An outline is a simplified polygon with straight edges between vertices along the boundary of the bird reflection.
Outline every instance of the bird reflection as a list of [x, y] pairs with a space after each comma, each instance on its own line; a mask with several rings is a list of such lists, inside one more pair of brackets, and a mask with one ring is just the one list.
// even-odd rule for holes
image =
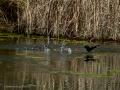
[[89, 60], [93, 61], [95, 60], [93, 57], [93, 55], [87, 54], [86, 56], [86, 60], [84, 61], [91, 61]]

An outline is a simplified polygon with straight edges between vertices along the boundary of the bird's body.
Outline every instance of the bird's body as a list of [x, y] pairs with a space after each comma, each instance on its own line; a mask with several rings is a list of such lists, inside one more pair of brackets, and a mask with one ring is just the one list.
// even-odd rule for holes
[[85, 49], [89, 52], [95, 48], [99, 47], [101, 45], [95, 45], [97, 46], [88, 47], [90, 46], [85, 46]]

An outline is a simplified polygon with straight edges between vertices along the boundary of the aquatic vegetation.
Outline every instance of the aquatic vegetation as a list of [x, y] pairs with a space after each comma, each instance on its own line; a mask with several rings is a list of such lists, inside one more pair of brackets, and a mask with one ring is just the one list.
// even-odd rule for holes
[[2, 41], [6, 39], [0, 38], [0, 41]]
[[12, 37], [10, 38], [17, 37], [24, 37], [24, 35], [20, 35], [19, 33], [19, 35], [14, 33], [0, 33], [0, 37]]
[[1, 38], [4, 37], [9, 37], [7, 36], [0, 36]]
[[36, 57], [30, 56], [26, 56], [26, 58], [27, 58], [31, 59], [29, 58], [34, 59], [41, 59], [46, 57]]
[[113, 54], [103, 54], [106, 56], [113, 56]]
[[69, 43], [78, 43], [87, 44], [89, 42], [83, 41], [72, 41]]
[[8, 67], [12, 67], [8, 65], [7, 67], [10, 68]]
[[83, 58], [81, 57], [75, 57], [78, 58]]
[[112, 56], [114, 54], [103, 54], [101, 55], [94, 55], [97, 56]]
[[46, 57], [30, 57], [34, 59], [44, 58]]
[[[70, 71], [64, 71], [64, 73], [68, 73], [76, 75], [85, 75], [95, 77], [108, 78], [110, 78], [114, 76], [104, 75], [92, 73], [91, 74], [78, 72]], [[50, 73], [57, 73], [61, 71], [59, 71], [53, 71]], [[68, 75], [63, 75], [63, 76], [67, 77], [71, 77]], [[62, 72], [63, 72], [63, 71], [62, 70]]]
[[94, 55], [97, 56], [104, 56], [102, 55]]
[[108, 40], [107, 42], [103, 42], [106, 43], [110, 43]]
[[24, 83], [28, 83], [28, 79], [26, 79], [25, 78]]
[[111, 67], [106, 67], [109, 68], [113, 68]]
[[25, 55], [23, 54], [15, 54], [18, 55]]
[[16, 59], [20, 59], [20, 57], [13, 57]]
[[27, 86], [32, 86], [34, 84], [27, 84]]
[[92, 63], [98, 65], [106, 64], [107, 63]]
[[0, 62], [1, 65], [3, 63], [1, 62]]
[[69, 71], [60, 71], [58, 72], [65, 73], [69, 73]]
[[[61, 41], [65, 39], [57, 39]], [[51, 38], [54, 39], [56, 38]]]
[[58, 73], [60, 71], [51, 71], [53, 72], [49, 72], [52, 73]]
[[33, 35], [26, 38], [35, 39], [48, 39], [44, 36], [39, 36]]
[[9, 87], [13, 87], [11, 86], [6, 86]]
[[116, 73], [120, 72], [120, 70], [106, 70], [112, 73]]
[[96, 74], [92, 73], [94, 74], [88, 74], [89, 76], [96, 77], [106, 78], [110, 78], [114, 76], [104, 75]]
[[98, 85], [102, 85], [102, 83], [95, 83]]
[[72, 74], [74, 74], [74, 71], [68, 71]]

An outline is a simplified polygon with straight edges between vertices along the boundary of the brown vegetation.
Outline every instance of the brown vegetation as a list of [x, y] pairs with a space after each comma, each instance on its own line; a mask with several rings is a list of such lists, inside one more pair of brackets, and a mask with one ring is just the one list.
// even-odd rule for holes
[[89, 39], [106, 39], [119, 40], [120, 38], [120, 1], [118, 0], [69, 0], [0, 0], [1, 1], [0, 6], [0, 21], [1, 19], [0, 24], [4, 22], [7, 26], [7, 30], [11, 32], [16, 32], [28, 34], [50, 35], [52, 37], [65, 37], [70, 38]]

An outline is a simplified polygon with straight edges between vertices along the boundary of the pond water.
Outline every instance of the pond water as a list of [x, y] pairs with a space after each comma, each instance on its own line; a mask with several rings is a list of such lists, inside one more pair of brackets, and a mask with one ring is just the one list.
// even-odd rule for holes
[[[50, 39], [48, 43], [48, 39], [38, 39], [16, 38], [2, 38], [0, 41], [0, 90], [120, 90], [120, 47], [119, 43], [96, 43], [90, 42], [92, 43], [82, 43], [63, 41], [64, 40], [59, 41], [54, 39]], [[96, 48], [89, 53], [88, 54], [84, 48], [85, 44], [86, 45], [92, 46], [100, 44], [100, 47]], [[49, 43], [50, 47], [49, 51], [44, 49], [44, 45], [46, 45]], [[63, 47], [62, 49], [61, 51], [61, 47]]]

